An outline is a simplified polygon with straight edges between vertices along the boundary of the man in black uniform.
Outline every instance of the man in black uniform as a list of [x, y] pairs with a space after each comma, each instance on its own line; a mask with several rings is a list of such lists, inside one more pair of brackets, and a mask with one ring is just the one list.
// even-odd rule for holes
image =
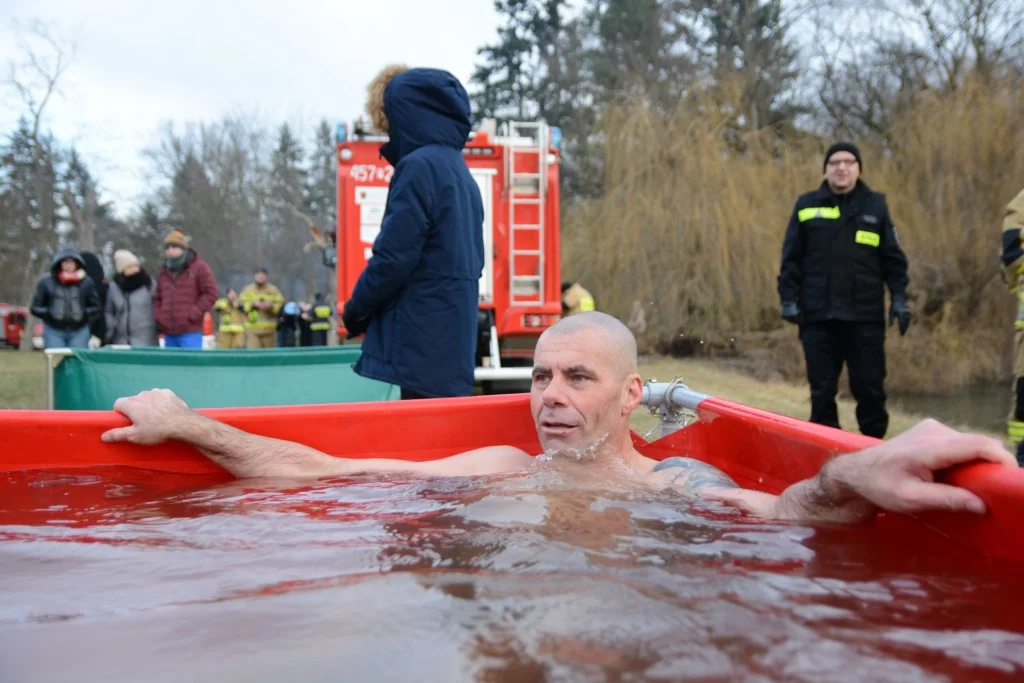
[[331, 308], [324, 299], [323, 294], [317, 293], [314, 300], [312, 310], [312, 320], [310, 324], [311, 336], [311, 345], [316, 346], [322, 346], [327, 345], [327, 336], [328, 332], [331, 328]]
[[784, 238], [778, 287], [784, 319], [799, 326], [811, 391], [811, 422], [840, 428], [835, 400], [839, 376], [845, 360], [848, 367], [851, 391], [857, 402], [856, 415], [862, 434], [882, 438], [888, 428], [888, 415], [885, 408], [885, 332], [884, 285], [888, 285], [892, 300], [888, 325], [898, 321], [901, 335], [906, 333], [911, 316], [907, 300], [907, 260], [899, 244], [883, 194], [874, 192], [860, 180], [861, 154], [855, 145], [842, 141], [831, 146], [825, 155], [825, 179], [818, 190], [802, 195], [797, 201]]

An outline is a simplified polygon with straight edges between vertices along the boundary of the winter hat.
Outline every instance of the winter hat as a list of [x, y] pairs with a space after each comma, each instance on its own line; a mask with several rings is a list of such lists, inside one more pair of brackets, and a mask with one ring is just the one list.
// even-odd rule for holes
[[177, 246], [186, 249], [189, 247], [189, 239], [181, 230], [174, 229], [169, 232], [163, 241], [163, 246]]
[[843, 151], [851, 153], [857, 161], [862, 171], [863, 169], [863, 164], [859, 150], [852, 142], [837, 142], [830, 146], [826, 152], [823, 165], [823, 171], [824, 171], [831, 156], [838, 152]]
[[131, 252], [127, 250], [115, 250], [114, 257], [115, 268], [118, 273], [122, 273], [129, 267], [134, 265], [139, 266], [139, 259]]

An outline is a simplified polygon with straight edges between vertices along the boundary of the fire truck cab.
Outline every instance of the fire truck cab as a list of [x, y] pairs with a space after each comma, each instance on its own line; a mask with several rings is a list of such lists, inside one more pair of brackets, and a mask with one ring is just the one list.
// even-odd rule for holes
[[[30, 313], [27, 308], [0, 302], [0, 348], [5, 347], [18, 348], [30, 317]], [[39, 349], [43, 348], [43, 337], [42, 324], [37, 322], [33, 327], [32, 334], [33, 349]]]
[[[463, 155], [483, 199], [485, 263], [480, 280], [476, 379], [485, 391], [522, 390], [529, 380], [534, 348], [541, 332], [561, 317], [559, 237], [559, 157], [560, 131], [541, 122], [508, 122], [499, 133], [493, 121], [485, 121], [464, 146]], [[336, 269], [339, 316], [370, 256], [384, 213], [393, 169], [378, 153], [387, 136], [368, 131], [368, 124], [360, 121], [351, 125], [343, 123], [337, 126], [337, 232], [327, 237], [334, 247], [325, 251], [325, 262]], [[344, 339], [344, 330], [339, 327], [339, 338]]]

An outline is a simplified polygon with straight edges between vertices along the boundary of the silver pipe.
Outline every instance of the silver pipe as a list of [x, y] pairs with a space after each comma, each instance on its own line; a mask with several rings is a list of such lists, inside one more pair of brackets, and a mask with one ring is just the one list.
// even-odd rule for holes
[[489, 348], [491, 359], [491, 368], [497, 369], [501, 368], [500, 352], [498, 338], [496, 330], [496, 326], [492, 324], [490, 331]]
[[513, 367], [491, 368], [483, 368], [479, 367], [475, 369], [475, 377], [476, 381], [529, 380], [532, 376], [532, 367]]
[[[685, 385], [678, 384], [672, 389], [671, 404], [677, 409], [683, 409], [696, 410], [699, 404], [710, 396], [691, 389]], [[669, 383], [651, 382], [644, 385], [642, 400], [642, 404], [649, 407], [655, 407], [662, 406], [666, 401], [666, 393], [670, 385]]]
[[696, 411], [699, 405], [708, 395], [697, 392], [678, 382], [668, 383], [652, 382], [645, 383], [643, 389], [642, 404], [653, 410], [657, 409], [659, 416], [660, 437], [664, 437], [686, 426], [688, 419], [683, 410]]

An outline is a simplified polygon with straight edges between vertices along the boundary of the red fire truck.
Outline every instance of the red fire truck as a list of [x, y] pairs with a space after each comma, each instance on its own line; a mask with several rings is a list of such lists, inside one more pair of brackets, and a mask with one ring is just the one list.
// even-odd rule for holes
[[[0, 348], [5, 347], [17, 348], [20, 344], [23, 331], [30, 316], [29, 309], [2, 302], [0, 302]], [[43, 337], [42, 324], [37, 322], [33, 329], [33, 348], [41, 349], [43, 345]]]
[[[486, 259], [479, 287], [479, 329], [477, 347], [477, 379], [486, 391], [521, 385], [528, 377], [536, 342], [541, 332], [561, 316], [559, 241], [559, 157], [560, 131], [541, 122], [510, 122], [498, 133], [493, 122], [486, 122], [471, 136], [462, 153], [482, 195], [485, 214], [483, 229]], [[339, 310], [350, 295], [372, 252], [372, 245], [380, 229], [393, 169], [379, 154], [379, 148], [388, 138], [367, 131], [365, 122], [337, 126], [337, 233], [328, 237], [337, 253], [325, 252], [325, 262], [336, 267]]]

